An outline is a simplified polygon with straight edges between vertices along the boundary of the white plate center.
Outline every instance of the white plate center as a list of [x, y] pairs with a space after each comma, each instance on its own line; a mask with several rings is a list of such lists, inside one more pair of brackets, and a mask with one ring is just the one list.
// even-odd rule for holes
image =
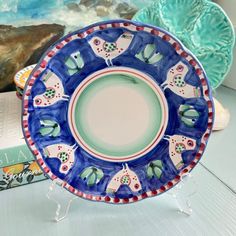
[[120, 161], [136, 159], [151, 150], [158, 142], [164, 133], [167, 121], [167, 104], [163, 93], [156, 83], [148, 76], [136, 70], [128, 68], [119, 67], [117, 68], [108, 68], [97, 72], [91, 75], [87, 78], [78, 86], [71, 99], [69, 109], [69, 122], [72, 133], [79, 145], [95, 157], [105, 160], [112, 161]]

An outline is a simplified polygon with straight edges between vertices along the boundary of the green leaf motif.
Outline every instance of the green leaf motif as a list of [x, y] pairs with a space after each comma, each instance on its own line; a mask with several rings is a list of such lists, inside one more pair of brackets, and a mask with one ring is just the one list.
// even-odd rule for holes
[[58, 126], [56, 127], [55, 127], [51, 135], [54, 137], [57, 137], [60, 133], [60, 127]]
[[136, 58], [137, 58], [142, 61], [149, 64], [154, 64], [158, 62], [162, 59], [163, 55], [158, 52], [157, 51], [156, 45], [154, 44], [147, 44], [143, 50], [141, 50], [137, 55], [136, 53]]
[[160, 168], [161, 170], [163, 167], [163, 165], [161, 160], [156, 160], [152, 162], [153, 164], [154, 165]]
[[91, 175], [93, 171], [91, 167], [87, 168], [85, 168], [80, 175], [81, 179], [85, 179], [84, 180], [89, 176]]
[[88, 179], [87, 184], [89, 186], [93, 186], [96, 182], [96, 174], [93, 172]]
[[190, 127], [194, 127], [195, 124], [198, 120], [200, 116], [200, 114], [193, 106], [189, 105], [181, 105], [179, 108], [179, 115], [181, 120], [186, 126], [192, 128]]
[[86, 182], [87, 186], [92, 187], [90, 186], [94, 186], [94, 185], [99, 183], [104, 176], [104, 174], [102, 170], [95, 167], [88, 167], [84, 169], [80, 174], [80, 178]]
[[41, 127], [39, 131], [42, 136], [48, 136], [57, 137], [60, 133], [60, 128], [59, 124], [55, 121], [51, 120], [42, 120], [40, 121]]
[[184, 114], [186, 115], [184, 116], [193, 117], [197, 117], [198, 118], [199, 117], [199, 113], [195, 110], [194, 109], [191, 109], [187, 110]]
[[153, 169], [154, 175], [159, 179], [161, 177], [162, 171], [159, 167], [155, 166]]
[[96, 183], [98, 183], [104, 176], [104, 174], [102, 170], [101, 169], [97, 169], [96, 175], [97, 173], [97, 179]]
[[40, 129], [40, 134], [43, 136], [50, 135], [51, 132], [52, 134], [53, 129], [54, 131], [53, 127], [44, 127]]
[[84, 65], [84, 62], [80, 54], [80, 52], [74, 52], [76, 53], [72, 53], [69, 58], [65, 61], [65, 64], [67, 67], [69, 75], [72, 75], [80, 71]]
[[163, 164], [161, 160], [157, 160], [153, 161], [148, 164], [146, 172], [147, 172], [147, 176], [149, 179], [153, 178], [157, 178], [160, 179], [162, 175], [163, 169]]
[[151, 179], [154, 175], [153, 170], [151, 166], [150, 166], [148, 167], [147, 168], [147, 174], [148, 178], [150, 178]]

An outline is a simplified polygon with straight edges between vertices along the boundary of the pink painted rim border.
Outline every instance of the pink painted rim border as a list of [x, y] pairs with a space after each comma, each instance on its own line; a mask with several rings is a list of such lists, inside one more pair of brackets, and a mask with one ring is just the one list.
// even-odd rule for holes
[[[82, 33], [76, 34], [76, 33], [64, 39], [59, 43], [51, 48], [44, 58], [31, 75], [24, 92], [23, 100], [22, 125], [25, 138], [28, 145], [35, 156], [38, 163], [46, 174], [53, 180], [57, 179], [61, 186], [65, 188], [72, 193], [80, 197], [88, 200], [99, 201], [116, 204], [121, 203], [132, 203], [146, 198], [155, 196], [164, 192], [171, 188], [179, 182], [181, 178], [193, 169], [200, 159], [204, 151], [213, 126], [213, 121], [214, 113], [213, 102], [211, 101], [208, 86], [209, 86], [203, 70], [202, 69], [199, 62], [191, 56], [189, 52], [173, 37], [169, 34], [163, 32], [156, 27], [148, 26], [139, 26], [132, 22], [121, 20], [121, 22], [103, 23], [93, 26]], [[53, 174], [46, 165], [40, 153], [37, 149], [31, 137], [28, 127], [28, 119], [29, 115], [28, 110], [28, 101], [33, 84], [37, 78], [45, 69], [47, 64], [54, 55], [69, 42], [75, 39], [80, 39], [84, 38], [88, 35], [97, 30], [109, 28], [116, 28], [121, 27], [133, 31], [144, 31], [162, 38], [173, 46], [177, 53], [188, 61], [194, 68], [201, 82], [203, 90], [203, 96], [207, 103], [208, 107], [208, 124], [207, 129], [201, 139], [201, 143], [198, 151], [193, 161], [173, 179], [166, 184], [155, 190], [145, 192], [145, 193], [129, 198], [121, 198], [106, 196], [98, 196], [85, 193], [76, 189]]]

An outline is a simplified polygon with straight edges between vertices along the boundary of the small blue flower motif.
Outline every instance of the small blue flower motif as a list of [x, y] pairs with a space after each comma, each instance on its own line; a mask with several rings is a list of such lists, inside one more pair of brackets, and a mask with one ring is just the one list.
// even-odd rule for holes
[[154, 44], [147, 44], [143, 50], [141, 50], [137, 55], [136, 53], [136, 58], [137, 58], [146, 63], [150, 64], [154, 64], [158, 62], [162, 59], [163, 55], [158, 52], [157, 51], [156, 45]]

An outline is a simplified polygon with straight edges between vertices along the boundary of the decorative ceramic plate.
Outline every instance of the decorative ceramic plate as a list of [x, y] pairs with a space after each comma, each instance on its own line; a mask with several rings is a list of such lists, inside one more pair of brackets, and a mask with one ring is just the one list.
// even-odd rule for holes
[[23, 93], [24, 90], [19, 87], [16, 86], [16, 92], [20, 95], [21, 95], [22, 97]]
[[235, 41], [235, 35], [233, 26], [223, 9], [215, 3], [205, 0], [160, 0], [154, 2], [149, 6], [140, 10], [133, 18], [133, 20], [158, 26], [172, 33], [181, 40], [184, 45], [193, 52], [202, 64], [209, 79], [211, 87], [214, 89], [218, 87], [223, 81], [227, 74], [231, 66], [233, 58], [233, 49]]
[[22, 100], [22, 95], [16, 91], [16, 95], [18, 99]]
[[14, 78], [14, 81], [17, 87], [23, 91], [24, 88], [27, 80], [29, 78], [30, 74], [33, 70], [35, 68], [36, 64], [32, 65], [31, 65], [24, 68], [17, 73], [16, 74]]
[[182, 175], [190, 171], [197, 163], [202, 155], [212, 128], [213, 118], [213, 106], [210, 89], [204, 72], [201, 66], [194, 56], [186, 50], [178, 40], [164, 30], [154, 27], [123, 20], [114, 20], [95, 24], [70, 34], [62, 39], [48, 50], [32, 73], [24, 92], [23, 111], [23, 127], [26, 140], [42, 169], [52, 179], [58, 179], [63, 186], [74, 194], [87, 199], [115, 203], [129, 203], [159, 194], [166, 191], [180, 181]]
[[23, 94], [18, 91], [18, 86], [17, 89], [16, 93], [17, 99], [18, 97], [21, 101], [22, 100]]

